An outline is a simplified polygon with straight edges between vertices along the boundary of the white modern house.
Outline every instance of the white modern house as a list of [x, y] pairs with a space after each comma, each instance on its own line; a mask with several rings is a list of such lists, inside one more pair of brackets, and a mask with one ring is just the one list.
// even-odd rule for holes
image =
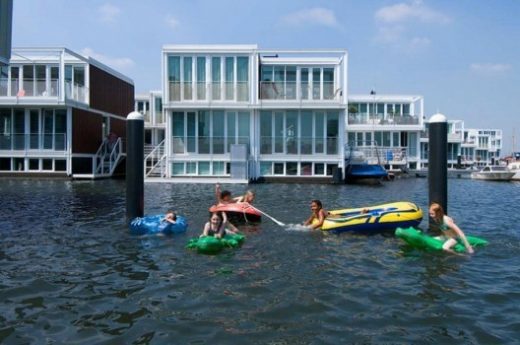
[[414, 95], [379, 95], [372, 91], [369, 95], [348, 95], [348, 113], [346, 129], [347, 134], [346, 147], [355, 147], [366, 152], [363, 147], [377, 147], [380, 161], [388, 170], [395, 170], [418, 169], [420, 162], [420, 140], [424, 127], [424, 100], [422, 96]]
[[162, 51], [162, 99], [165, 122], [165, 140], [154, 147], [153, 161], [147, 161], [147, 176], [159, 176], [168, 178], [187, 177], [214, 177], [246, 180], [262, 178], [267, 179], [329, 179], [344, 166], [344, 140], [347, 104], [347, 52], [343, 50], [261, 50], [255, 45], [165, 45]]

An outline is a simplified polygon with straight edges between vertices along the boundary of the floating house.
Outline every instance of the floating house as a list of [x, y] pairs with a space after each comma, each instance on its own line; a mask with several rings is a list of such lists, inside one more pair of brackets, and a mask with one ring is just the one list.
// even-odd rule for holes
[[124, 160], [125, 124], [127, 115], [134, 109], [134, 86], [131, 79], [90, 57], [86, 57], [65, 48], [14, 48], [12, 52], [9, 65], [0, 67], [0, 175], [43, 175], [66, 176], [74, 178], [95, 178], [112, 176]]
[[[344, 139], [347, 104], [347, 52], [343, 50], [261, 50], [255, 45], [166, 45], [162, 51], [162, 98], [165, 126], [165, 138], [153, 149], [162, 154], [151, 154], [146, 159], [146, 177], [157, 176], [169, 178], [188, 177], [216, 177], [248, 181], [258, 179], [273, 180], [318, 179], [328, 181], [336, 174], [342, 174], [344, 161]], [[154, 143], [152, 134], [150, 142]]]

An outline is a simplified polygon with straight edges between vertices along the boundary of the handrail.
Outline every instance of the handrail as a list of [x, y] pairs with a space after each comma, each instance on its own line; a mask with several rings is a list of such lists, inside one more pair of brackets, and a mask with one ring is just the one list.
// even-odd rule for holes
[[[144, 172], [147, 178], [155, 169], [160, 163], [162, 168], [162, 163], [165, 157], [166, 157], [165, 152], [165, 140], [163, 140], [145, 157]], [[163, 175], [163, 171], [161, 171], [161, 176]], [[150, 161], [150, 165], [147, 163]]]

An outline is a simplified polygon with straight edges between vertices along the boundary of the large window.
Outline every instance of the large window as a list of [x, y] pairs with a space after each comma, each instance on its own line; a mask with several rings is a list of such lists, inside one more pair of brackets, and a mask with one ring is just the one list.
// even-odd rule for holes
[[169, 96], [170, 100], [174, 101], [178, 101], [181, 99], [180, 90], [180, 83], [181, 79], [180, 72], [180, 56], [168, 56], [168, 72], [169, 92]]

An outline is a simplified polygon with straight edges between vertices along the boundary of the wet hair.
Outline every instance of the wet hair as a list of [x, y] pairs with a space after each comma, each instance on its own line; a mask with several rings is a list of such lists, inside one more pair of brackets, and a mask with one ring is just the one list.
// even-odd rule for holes
[[311, 203], [316, 203], [319, 208], [321, 209], [323, 208], [322, 203], [320, 200], [316, 199], [312, 200], [311, 199]]
[[173, 216], [172, 215], [172, 220], [176, 220], [177, 216], [175, 212], [173, 210], [169, 210], [165, 213], [167, 214], [171, 213]]
[[210, 213], [209, 219], [211, 222], [211, 218], [214, 216], [217, 216], [219, 219], [219, 223], [220, 225], [223, 221], [223, 217], [221, 213], [222, 212], [214, 212]]
[[221, 192], [220, 197], [222, 199], [226, 198], [227, 197], [231, 197], [231, 192], [227, 190], [225, 190]]
[[444, 211], [442, 207], [439, 203], [433, 202], [430, 205], [429, 209], [433, 210], [436, 219], [442, 219], [443, 214], [444, 216]]

